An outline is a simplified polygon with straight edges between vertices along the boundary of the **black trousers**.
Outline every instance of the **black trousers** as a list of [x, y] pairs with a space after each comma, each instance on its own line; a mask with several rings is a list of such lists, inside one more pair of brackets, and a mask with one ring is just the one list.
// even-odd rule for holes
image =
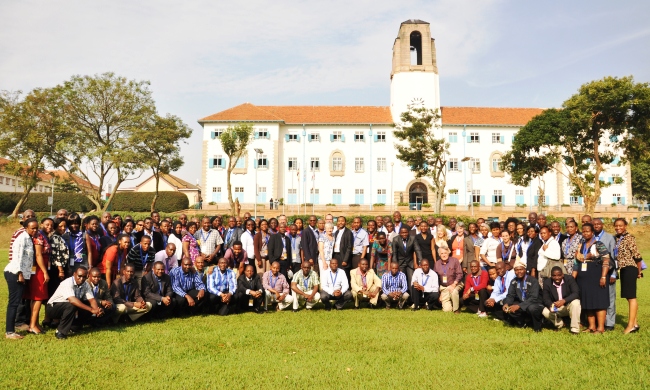
[[[235, 293], [234, 297], [239, 307], [239, 310], [242, 312], [253, 310], [258, 311], [263, 304], [265, 297], [265, 293], [263, 290], [261, 296], [258, 298], [254, 298], [250, 295], [246, 295], [245, 292], [239, 292]], [[252, 306], [248, 306], [251, 299], [253, 300]]]
[[[342, 264], [343, 261], [341, 252], [334, 252], [332, 256], [333, 259], [337, 259], [339, 268], [344, 270], [344, 271], [349, 284], [350, 282], [351, 259], [346, 259], [346, 264], [345, 268]], [[313, 268], [320, 270], [321, 269], [317, 265]]]
[[495, 303], [493, 307], [485, 307], [486, 311], [487, 312], [493, 316], [493, 317], [502, 321], [504, 320], [504, 316], [503, 307], [502, 303], [496, 302]]
[[528, 323], [526, 322], [532, 321], [532, 325], [534, 330], [541, 330], [542, 328], [543, 314], [542, 316], [543, 309], [543, 305], [539, 304], [527, 306], [526, 310], [519, 309], [514, 313], [503, 313], [505, 314], [504, 318], [509, 321], [514, 325], [522, 327]]
[[[291, 268], [293, 273], [295, 274], [301, 270], [301, 263], [292, 263]], [[287, 282], [290, 284], [291, 283], [287, 278]]]
[[[82, 326], [86, 324], [93, 326], [103, 326], [108, 324], [112, 322], [112, 316], [116, 309], [116, 305], [113, 305], [110, 309], [100, 306], [105, 313], [100, 317], [93, 316], [92, 313], [85, 310], [78, 310], [78, 314], [77, 318], [73, 321], [73, 326]], [[83, 303], [90, 306], [89, 302], [85, 300], [82, 300]], [[97, 302], [99, 305], [99, 300]]]
[[463, 300], [463, 303], [467, 308], [470, 312], [476, 313], [479, 311], [484, 312], [486, 311], [485, 302], [489, 297], [490, 295], [486, 288], [479, 290], [479, 298], [478, 302], [475, 298], [475, 293], [470, 292], [470, 298]]
[[411, 286], [411, 293], [410, 297], [412, 300], [416, 308], [420, 308], [426, 303], [428, 307], [428, 310], [432, 310], [440, 305], [439, 304], [438, 300], [440, 296], [439, 292], [422, 292], [418, 290]]
[[215, 312], [221, 316], [225, 316], [236, 309], [236, 299], [233, 295], [228, 303], [223, 303], [221, 296], [214, 294], [210, 294], [209, 299], [210, 303], [210, 307], [213, 312]]
[[329, 294], [326, 292], [321, 290], [320, 294], [321, 300], [324, 305], [326, 309], [331, 309], [331, 305], [330, 301], [332, 300], [336, 301], [335, 306], [338, 309], [343, 309], [343, 308], [347, 302], [351, 301], [353, 297], [350, 290], [347, 291], [343, 294], [337, 297]]
[[15, 332], [15, 325], [18, 324], [26, 323], [26, 319], [19, 323], [18, 313], [20, 312], [20, 307], [22, 302], [22, 298], [25, 286], [25, 283], [18, 283], [18, 275], [7, 271], [5, 271], [4, 276], [6, 280], [8, 288], [8, 301], [6, 313], [6, 333]]
[[[176, 311], [177, 301], [172, 298], [169, 305], [166, 305], [161, 302], [160, 303], [154, 300], [145, 300], [152, 304], [152, 310], [147, 314], [151, 316], [151, 318], [158, 319], [162, 319], [171, 317], [175, 315]], [[202, 300], [203, 301], [207, 299], [205, 296]]]
[[59, 326], [58, 324], [57, 331], [63, 335], [67, 335], [73, 323], [77, 311], [77, 307], [68, 302], [60, 302], [62, 303], [46, 304], [46, 314], [50, 320], [60, 319]]
[[205, 302], [209, 300], [209, 294], [206, 292], [203, 298], [199, 300], [197, 297], [200, 290], [193, 289], [185, 293], [194, 299], [195, 305], [192, 307], [190, 307], [187, 300], [184, 296], [177, 295], [173, 296], [176, 303], [177, 310], [180, 315], [194, 315], [199, 314], [203, 311]]

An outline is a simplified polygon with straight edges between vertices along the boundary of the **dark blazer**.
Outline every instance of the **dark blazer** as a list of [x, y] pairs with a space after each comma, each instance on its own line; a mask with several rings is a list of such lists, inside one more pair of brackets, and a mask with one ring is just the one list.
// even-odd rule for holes
[[260, 290], [264, 291], [263, 285], [260, 277], [258, 274], [254, 274], [250, 282], [245, 278], [247, 277], [243, 274], [238, 277], [237, 282], [237, 288], [236, 292], [240, 294], [245, 294], [247, 290], [259, 291]]
[[[286, 235], [278, 234], [274, 234], [270, 237], [268, 246], [269, 256], [269, 260], [271, 263], [275, 261], [285, 261], [290, 262], [292, 257], [291, 252], [291, 243], [290, 239]], [[283, 239], [286, 246], [286, 252], [287, 256], [285, 260], [281, 260], [281, 256], [284, 248], [282, 243]]]
[[406, 251], [404, 250], [403, 241], [402, 237], [398, 235], [394, 237], [392, 243], [393, 247], [392, 248], [392, 260], [398, 263], [401, 269], [405, 268], [409, 268], [413, 269], [413, 253], [415, 253], [418, 264], [422, 257], [422, 254], [419, 245], [415, 239], [415, 237], [409, 235], [407, 242]]
[[[157, 231], [154, 231], [153, 234], [152, 245], [155, 251], [157, 252], [165, 249], [164, 246], [164, 241], [161, 233]], [[144, 236], [144, 229], [143, 231], [137, 232], [133, 234], [135, 244], [138, 244], [143, 236]]]
[[163, 274], [161, 278], [162, 292], [153, 272], [150, 272], [143, 276], [141, 281], [143, 296], [144, 299], [150, 301], [160, 302], [164, 296], [169, 297], [173, 297], [173, 290], [171, 284], [171, 279], [168, 274]]
[[315, 265], [318, 263], [319, 255], [318, 242], [310, 226], [306, 226], [303, 230], [301, 237], [301, 245], [305, 261], [312, 259]]
[[139, 288], [132, 278], [127, 285], [131, 285], [125, 290], [124, 286], [127, 284], [123, 284], [122, 277], [115, 280], [111, 286], [111, 294], [113, 298], [115, 304], [123, 304], [127, 302], [126, 295], [127, 290], [129, 291], [128, 300], [131, 303], [141, 301], [143, 300]]
[[[471, 261], [476, 260], [475, 249], [473, 241], [470, 236], [465, 235], [463, 242], [463, 259], [460, 266], [464, 269], [469, 269], [469, 265]], [[453, 242], [457, 239], [457, 234], [453, 234], [451, 239], [447, 241], [450, 252], [450, 257], [456, 258], [455, 253], [452, 248], [453, 248]]]
[[224, 233], [222, 238], [223, 238], [224, 243], [222, 248], [224, 249], [231, 248], [234, 242], [237, 241], [241, 241], [241, 237], [244, 232], [243, 228], [235, 227], [231, 236], [230, 238], [231, 239], [226, 242], [226, 238], [228, 233], [229, 228], [225, 228]]
[[[98, 289], [97, 293], [95, 295], [95, 299], [98, 305], [100, 304], [100, 301], [107, 301], [113, 304], [113, 299], [111, 295], [110, 289], [106, 281], [102, 279], [100, 279], [97, 285]], [[94, 294], [94, 290], [89, 281], [87, 281], [91, 290]]]
[[504, 300], [504, 305], [518, 304], [522, 310], [524, 310], [533, 305], [542, 305], [541, 289], [537, 278], [533, 278], [532, 276], [528, 275], [526, 282], [526, 289], [527, 291], [525, 300], [523, 299], [521, 291], [518, 286], [518, 280], [516, 277], [511, 281], [506, 298]]
[[527, 250], [527, 272], [530, 273], [533, 268], [540, 272], [537, 268], [538, 260], [538, 253], [543, 244], [542, 240], [537, 236], [531, 243]]
[[[573, 301], [580, 298], [579, 286], [575, 280], [571, 275], [563, 275], [564, 283], [562, 286], [562, 295], [566, 305]], [[545, 307], [550, 308], [559, 298], [556, 287], [554, 287], [552, 278], [549, 278], [544, 281], [543, 290], [543, 302]]]
[[[349, 269], [351, 266], [353, 243], [354, 237], [351, 230], [346, 227], [343, 229], [338, 229], [334, 234], [335, 243], [339, 234], [343, 234], [340, 241], [339, 251], [340, 255], [339, 260], [339, 267], [343, 269]], [[346, 266], [341, 265], [345, 262]]]

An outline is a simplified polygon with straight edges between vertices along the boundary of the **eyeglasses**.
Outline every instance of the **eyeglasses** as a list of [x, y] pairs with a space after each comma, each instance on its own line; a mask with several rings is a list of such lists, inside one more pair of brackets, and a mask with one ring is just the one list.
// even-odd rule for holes
[[137, 226], [141, 226], [140, 227], [144, 226], [144, 224], [137, 224]]

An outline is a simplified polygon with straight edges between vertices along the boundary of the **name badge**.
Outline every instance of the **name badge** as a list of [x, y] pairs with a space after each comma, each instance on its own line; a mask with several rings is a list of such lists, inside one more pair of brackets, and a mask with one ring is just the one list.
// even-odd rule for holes
[[285, 260], [287, 257], [286, 249], [285, 251], [284, 248], [281, 256], [281, 260]]
[[261, 250], [261, 256], [266, 256], [268, 255], [268, 251], [266, 248], [265, 250]]
[[461, 250], [460, 249], [456, 249], [456, 255], [459, 256], [460, 256], [461, 252]]
[[296, 253], [292, 253], [292, 259], [295, 260], [296, 258]]
[[200, 239], [198, 240], [197, 241], [197, 245], [200, 246], [201, 246], [201, 242], [202, 243]]
[[475, 300], [479, 300], [479, 294], [477, 293], [475, 293]]
[[253, 300], [251, 297], [249, 300], [248, 306], [253, 306]]
[[587, 263], [585, 262], [583, 262], [581, 267], [581, 271], [584, 272], [588, 271], [587, 270]]
[[32, 275], [36, 273], [37, 268], [38, 267], [34, 266], [32, 267], [31, 268], [31, 273]]
[[443, 276], [442, 279], [442, 283], [447, 283], [447, 276]]

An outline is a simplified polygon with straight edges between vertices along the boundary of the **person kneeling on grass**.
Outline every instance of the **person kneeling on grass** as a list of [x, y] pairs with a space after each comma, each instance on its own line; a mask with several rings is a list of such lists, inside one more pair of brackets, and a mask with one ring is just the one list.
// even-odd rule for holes
[[243, 312], [250, 310], [258, 314], [264, 314], [264, 311], [261, 307], [265, 297], [265, 294], [261, 279], [257, 273], [255, 273], [252, 265], [247, 265], [244, 270], [244, 274], [239, 276], [237, 280], [237, 288], [235, 296], [235, 300], [239, 303], [239, 307], [242, 313]]
[[236, 306], [236, 301], [234, 295], [237, 288], [237, 283], [234, 271], [228, 267], [228, 261], [224, 258], [218, 259], [218, 269], [214, 270], [208, 275], [207, 284], [211, 309], [222, 316], [228, 315]]
[[117, 323], [123, 314], [127, 314], [131, 321], [135, 321], [151, 310], [152, 304], [145, 302], [141, 295], [139, 286], [134, 278], [135, 268], [133, 264], [127, 263], [124, 268], [122, 276], [114, 281], [111, 287], [111, 294], [116, 305], [116, 310], [112, 317], [114, 323]]
[[508, 289], [508, 293], [504, 301], [503, 310], [505, 314], [505, 319], [512, 324], [522, 327], [526, 327], [528, 319], [532, 320], [533, 328], [535, 332], [541, 332], [542, 328], [542, 314], [543, 308], [539, 282], [535, 277], [526, 274], [526, 266], [523, 262], [519, 261], [515, 263], [514, 269], [516, 277], [510, 284]]
[[[46, 307], [46, 314], [50, 320], [60, 319], [55, 335], [57, 339], [66, 339], [78, 310], [84, 310], [99, 317], [104, 315], [103, 309], [98, 306], [89, 285], [86, 282], [88, 271], [84, 266], [79, 266], [71, 277], [62, 281], [53, 295], [49, 300]], [[88, 300], [90, 306], [83, 303], [82, 299]]]
[[392, 303], [397, 303], [399, 308], [401, 310], [409, 297], [408, 290], [408, 286], [405, 274], [400, 271], [399, 263], [395, 262], [391, 262], [390, 267], [390, 272], [386, 273], [382, 276], [382, 293], [381, 297], [386, 305], [386, 309], [390, 309]]
[[543, 315], [546, 319], [550, 320], [557, 329], [561, 329], [564, 325], [561, 317], [570, 316], [571, 320], [570, 332], [576, 336], [579, 332], [581, 306], [579, 296], [579, 288], [574, 278], [570, 275], [564, 275], [563, 270], [558, 266], [554, 266], [551, 271], [551, 278], [545, 280], [543, 288], [543, 300], [544, 304]]
[[480, 264], [477, 260], [470, 262], [470, 269], [471, 273], [466, 276], [465, 287], [463, 295], [463, 302], [470, 312], [477, 313], [479, 318], [486, 318], [487, 316], [485, 305], [485, 301], [488, 299], [489, 295], [487, 288], [489, 278], [488, 273], [480, 268]]
[[368, 301], [373, 309], [377, 306], [379, 297], [381, 290], [381, 279], [375, 274], [374, 270], [369, 268], [369, 264], [367, 259], [361, 259], [358, 268], [354, 269], [350, 272], [351, 286], [352, 294], [355, 304], [354, 308], [358, 309], [361, 301]]
[[297, 272], [294, 276], [291, 285], [293, 300], [293, 311], [297, 312], [301, 303], [304, 302], [307, 310], [311, 310], [315, 304], [320, 301], [320, 294], [318, 293], [320, 282], [318, 275], [315, 271], [311, 270], [311, 266], [308, 261], [304, 261], [301, 266], [301, 272]]
[[171, 284], [171, 280], [170, 276], [166, 274], [167, 265], [161, 261], [156, 261], [153, 267], [153, 271], [145, 275], [142, 280], [142, 291], [144, 300], [152, 305], [151, 317], [158, 319], [170, 317], [175, 313], [176, 302], [173, 298], [174, 293]]
[[193, 268], [191, 259], [184, 258], [180, 267], [173, 268], [170, 274], [172, 288], [175, 294], [175, 299], [178, 312], [182, 315], [194, 315], [202, 312], [205, 303], [209, 298], [206, 294], [206, 289], [201, 277]]
[[457, 259], [450, 257], [450, 250], [444, 246], [438, 249], [439, 257], [434, 266], [434, 271], [438, 274], [440, 287], [440, 300], [443, 312], [448, 312], [452, 311], [459, 315], [460, 299], [460, 291], [463, 287], [463, 272], [460, 263]]
[[434, 271], [430, 269], [429, 261], [423, 258], [420, 262], [420, 267], [414, 271], [411, 282], [411, 297], [414, 303], [413, 311], [419, 310], [422, 305], [426, 305], [428, 310], [433, 310], [438, 304], [440, 295], [439, 290], [438, 276]]
[[280, 262], [274, 261], [271, 265], [271, 269], [264, 274], [262, 280], [262, 284], [265, 291], [265, 307], [267, 307], [273, 303], [277, 303], [277, 311], [285, 309], [291, 305], [293, 301], [293, 297], [289, 294], [290, 290], [289, 285], [284, 275], [280, 273]]
[[[97, 304], [104, 311], [104, 315], [98, 317], [87, 311], [80, 311], [78, 317], [81, 324], [85, 323], [95, 327], [106, 325], [111, 318], [116, 308], [110, 292], [110, 288], [105, 280], [101, 278], [101, 272], [99, 268], [95, 267], [90, 270], [88, 280], [85, 282], [88, 283]], [[84, 298], [82, 298], [83, 303], [90, 306], [90, 303]]]
[[513, 270], [507, 270], [507, 264], [504, 262], [498, 262], [493, 270], [496, 272], [496, 280], [495, 278], [493, 289], [489, 299], [485, 302], [486, 310], [492, 314], [495, 320], [504, 321], [503, 303], [508, 293], [508, 287], [513, 279], [515, 278], [515, 274]]
[[338, 268], [338, 259], [333, 258], [330, 262], [328, 270], [323, 272], [321, 286], [321, 299], [327, 311], [331, 310], [330, 300], [336, 300], [335, 306], [336, 310], [342, 310], [346, 303], [352, 300], [352, 295], [349, 289], [349, 284], [344, 271]]

